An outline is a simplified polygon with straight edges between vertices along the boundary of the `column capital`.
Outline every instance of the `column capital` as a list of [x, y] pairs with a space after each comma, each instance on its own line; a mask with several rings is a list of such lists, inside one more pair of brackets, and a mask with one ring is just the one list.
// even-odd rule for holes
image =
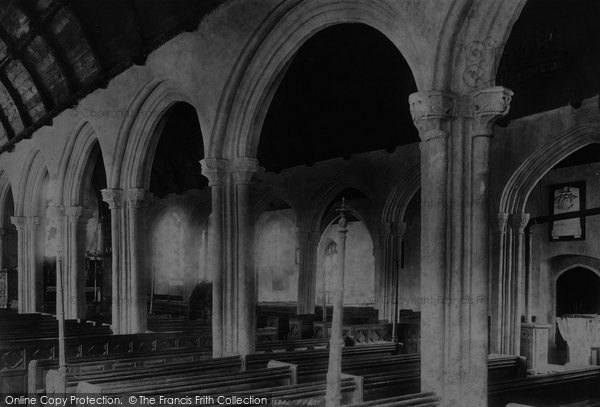
[[494, 86], [476, 90], [467, 96], [467, 111], [463, 114], [472, 119], [471, 128], [473, 135], [478, 136], [482, 135], [491, 136], [493, 124], [499, 119], [506, 115], [509, 111], [513, 93], [511, 90], [501, 86]]
[[132, 208], [141, 208], [146, 197], [146, 191], [143, 189], [135, 188], [131, 188], [126, 191], [127, 192], [126, 197], [128, 205]]
[[102, 197], [105, 202], [109, 204], [109, 209], [116, 209], [122, 207], [123, 203], [123, 191], [120, 189], [103, 189], [101, 191]]
[[527, 213], [517, 213], [511, 215], [513, 229], [520, 234], [523, 234], [526, 227], [529, 221], [530, 217], [531, 216]]
[[432, 90], [432, 91], [417, 92], [409, 95], [409, 99], [410, 111], [415, 125], [419, 131], [422, 141], [428, 141], [436, 138], [447, 137], [448, 133], [448, 123], [451, 117], [454, 106], [455, 96], [449, 92]]
[[16, 226], [17, 230], [23, 230], [26, 224], [26, 217], [22, 216], [13, 216], [9, 219], [11, 219], [11, 223]]
[[227, 168], [229, 164], [229, 160], [225, 159], [211, 158], [206, 158], [199, 161], [202, 168], [202, 173], [209, 181], [209, 186], [222, 185], [224, 181], [227, 172]]
[[239, 157], [234, 160], [232, 168], [236, 185], [245, 184], [250, 184], [253, 176], [261, 170], [258, 164], [258, 160], [254, 158], [244, 157]]
[[85, 208], [82, 206], [73, 205], [75, 206], [70, 206], [64, 209], [70, 221], [77, 223], [83, 220], [88, 216], [85, 215], [89, 215], [86, 212]]
[[496, 217], [498, 232], [502, 234], [506, 233], [506, 229], [509, 217], [509, 214], [505, 212], [500, 212], [496, 214]]

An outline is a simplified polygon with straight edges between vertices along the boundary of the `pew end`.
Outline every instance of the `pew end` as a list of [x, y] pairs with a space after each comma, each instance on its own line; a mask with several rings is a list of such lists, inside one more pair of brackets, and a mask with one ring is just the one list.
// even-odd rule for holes
[[268, 368], [285, 367], [289, 367], [291, 374], [290, 385], [293, 385], [298, 383], [298, 365], [284, 362], [281, 362], [276, 360], [272, 360], [268, 362], [267, 367]]
[[360, 376], [353, 375], [342, 373], [340, 377], [341, 380], [348, 379], [352, 379], [355, 385], [355, 389], [352, 394], [352, 398], [348, 401], [352, 404], [358, 404], [363, 402], [364, 388], [364, 377]]

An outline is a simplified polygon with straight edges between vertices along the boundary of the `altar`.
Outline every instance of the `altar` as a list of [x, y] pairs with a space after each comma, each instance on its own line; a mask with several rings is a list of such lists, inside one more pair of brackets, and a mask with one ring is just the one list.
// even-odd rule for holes
[[596, 347], [600, 346], [600, 317], [596, 314], [572, 314], [557, 318], [557, 323], [560, 333], [567, 344], [568, 354], [568, 364], [573, 365], [589, 365], [591, 356], [592, 347]]

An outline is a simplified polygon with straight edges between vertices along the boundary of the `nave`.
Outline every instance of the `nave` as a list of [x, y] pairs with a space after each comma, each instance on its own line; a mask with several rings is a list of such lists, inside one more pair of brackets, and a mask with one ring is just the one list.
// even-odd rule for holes
[[600, 402], [600, 252], [599, 137], [600, 50], [594, 41], [600, 9], [594, 0], [505, 0], [375, 0], [195, 1], [137, 0], [100, 2], [25, 0], [0, 3], [0, 391], [11, 396], [90, 395], [117, 397], [126, 405], [130, 396], [157, 398], [153, 405], [173, 405], [158, 397], [225, 396], [230, 401], [202, 399], [202, 405], [243, 404], [290, 404], [416, 406], [595, 406]]

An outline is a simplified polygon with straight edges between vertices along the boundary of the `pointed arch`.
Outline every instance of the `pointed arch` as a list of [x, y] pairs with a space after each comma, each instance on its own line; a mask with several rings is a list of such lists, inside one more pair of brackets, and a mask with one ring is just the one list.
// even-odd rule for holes
[[[156, 147], [161, 135], [160, 128], [165, 124], [165, 115], [174, 104], [181, 102], [191, 105], [198, 113], [197, 109], [188, 93], [175, 81], [160, 77], [152, 80], [141, 90], [135, 98], [120, 127], [117, 139], [117, 147], [115, 151], [114, 169], [111, 173], [108, 182], [109, 188], [137, 188], [148, 189], [150, 181], [150, 172]], [[202, 124], [198, 115], [198, 121], [202, 129]]]
[[259, 135], [269, 103], [295, 52], [315, 33], [330, 26], [342, 23], [361, 23], [372, 27], [383, 33], [397, 48], [406, 60], [420, 89], [426, 80], [420, 77], [424, 70], [417, 70], [421, 57], [417, 44], [402, 13], [387, 2], [380, 0], [351, 0], [342, 2], [338, 0], [312, 1], [308, 2], [295, 0], [291, 2], [283, 2], [272, 11], [257, 31], [251, 36], [230, 77], [219, 105], [207, 156], [212, 157], [256, 157]]
[[563, 159], [579, 149], [593, 143], [600, 143], [600, 125], [590, 124], [584, 124], [575, 126], [551, 138], [550, 142], [540, 147], [522, 163], [509, 179], [503, 190], [500, 200], [499, 213], [524, 213], [529, 195], [537, 183], [556, 165]]
[[409, 170], [405, 177], [401, 181], [390, 193], [383, 209], [381, 220], [385, 223], [399, 222], [403, 221], [406, 210], [410, 202], [419, 190], [421, 183], [421, 167], [419, 163], [411, 168]]

